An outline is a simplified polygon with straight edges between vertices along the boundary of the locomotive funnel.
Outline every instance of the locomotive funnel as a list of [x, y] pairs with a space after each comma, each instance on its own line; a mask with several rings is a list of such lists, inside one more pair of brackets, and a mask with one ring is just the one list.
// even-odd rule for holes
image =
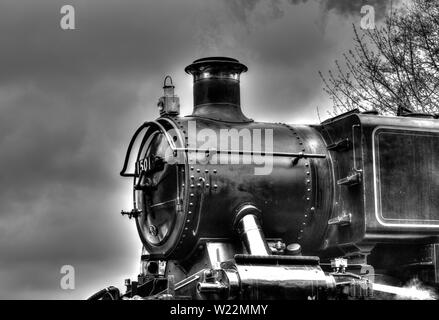
[[221, 121], [232, 122], [252, 122], [242, 112], [240, 102], [240, 73], [248, 71], [247, 67], [235, 59], [224, 57], [210, 57], [196, 60], [190, 65], [185, 68], [186, 72], [193, 75], [194, 79], [194, 87], [193, 91], [194, 101], [194, 109], [192, 115]]

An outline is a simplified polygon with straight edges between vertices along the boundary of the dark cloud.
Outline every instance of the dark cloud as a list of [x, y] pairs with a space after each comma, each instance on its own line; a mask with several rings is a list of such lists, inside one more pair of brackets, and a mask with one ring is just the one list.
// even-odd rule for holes
[[374, 7], [375, 12], [377, 19], [382, 19], [386, 14], [392, 5], [396, 5], [400, 0], [337, 0], [323, 0], [322, 3], [326, 11], [334, 11], [337, 13], [345, 15], [361, 15], [361, 8], [365, 5], [369, 5]]
[[[24, 0], [17, 1], [6, 0], [1, 3], [8, 15], [2, 15], [0, 22], [0, 29], [14, 31], [2, 33], [2, 47], [0, 58], [4, 63], [0, 80], [9, 82], [24, 78], [28, 81], [41, 80], [40, 74], [51, 75], [44, 80], [52, 83], [56, 82], [65, 87], [69, 80], [79, 77], [87, 81], [82, 84], [87, 85], [98, 77], [115, 75], [142, 76], [155, 71], [157, 67], [166, 68], [158, 63], [166, 51], [166, 63], [182, 56], [181, 48], [186, 47], [188, 36], [187, 31], [191, 24], [195, 13], [186, 6], [177, 4], [173, 1], [164, 1], [159, 7], [153, 3], [133, 1], [128, 5], [122, 5], [117, 1], [74, 1], [77, 20], [75, 31], [64, 31], [59, 26], [60, 15], [59, 10], [64, 3], [60, 1], [41, 0], [37, 6], [34, 1]], [[185, 18], [164, 20], [167, 14], [171, 15], [176, 9]], [[165, 8], [171, 8], [168, 13]]]
[[[183, 115], [191, 112], [191, 79], [182, 69], [193, 60], [202, 56], [221, 55], [236, 57], [248, 65], [250, 71], [243, 77], [242, 90], [244, 109], [248, 116], [265, 121], [316, 122], [315, 105], [320, 104], [329, 109], [328, 101], [321, 91], [317, 70], [326, 68], [350, 44], [352, 17], [336, 23], [329, 23], [324, 31], [318, 25], [322, 9], [320, 1], [296, 1], [294, 7], [283, 0], [271, 1], [254, 0], [221, 2], [212, 0], [158, 1], [74, 0], [70, 2], [76, 9], [76, 31], [64, 31], [59, 28], [60, 8], [66, 1], [50, 0], [2, 0], [0, 4], [0, 134], [0, 257], [0, 298], [82, 298], [106, 285], [121, 285], [125, 276], [136, 277], [140, 246], [133, 222], [121, 217], [120, 209], [130, 209], [130, 181], [118, 177], [127, 144], [136, 126], [146, 120], [157, 117], [156, 106], [164, 75], [171, 74], [181, 99]], [[59, 268], [66, 263], [77, 268], [77, 290], [68, 293], [59, 289]], [[329, 0], [324, 8], [337, 14], [355, 10], [333, 5]]]
[[246, 1], [234, 0], [224, 0], [225, 3], [234, 17], [239, 21], [247, 23], [250, 17], [256, 13], [257, 13], [259, 23], [263, 23], [269, 20], [280, 18], [283, 17], [282, 0], [263, 1], [264, 0], [250, 0]]
[[263, 23], [269, 20], [281, 18], [284, 14], [287, 5], [297, 5], [304, 4], [308, 2], [318, 2], [323, 14], [334, 12], [338, 14], [349, 16], [361, 16], [361, 8], [365, 5], [369, 5], [374, 7], [376, 14], [377, 20], [382, 19], [388, 11], [391, 6], [400, 2], [400, 0], [250, 0], [246, 1], [236, 0], [223, 0], [225, 4], [236, 19], [244, 24], [248, 24], [252, 16], [257, 16], [258, 23]]

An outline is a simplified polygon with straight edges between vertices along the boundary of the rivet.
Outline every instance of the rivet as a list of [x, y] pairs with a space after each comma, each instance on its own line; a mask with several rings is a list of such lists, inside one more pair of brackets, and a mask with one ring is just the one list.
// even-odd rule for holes
[[215, 173], [217, 173], [217, 170], [215, 169], [212, 171]]
[[315, 208], [313, 207], [310, 208], [311, 211], [315, 211]]
[[195, 187], [194, 184], [191, 184], [190, 187], [193, 188]]
[[200, 169], [195, 170], [198, 172], [200, 172]]
[[203, 178], [201, 177], [198, 178], [199, 181], [203, 181]]
[[308, 192], [311, 192], [311, 189], [307, 189]]
[[310, 201], [310, 198], [308, 197], [305, 199], [308, 201]]
[[188, 211], [188, 214], [192, 214], [192, 211]]
[[210, 171], [207, 169], [206, 168], [205, 173], [208, 173]]
[[182, 186], [183, 189], [185, 186], [185, 184], [180, 185]]
[[194, 194], [192, 193], [191, 192], [190, 197], [194, 197]]
[[199, 183], [198, 182], [197, 187], [200, 187], [202, 185]]
[[157, 227], [153, 225], [150, 225], [149, 228], [149, 233], [154, 236], [156, 236], [158, 233]]
[[190, 178], [191, 179], [192, 179], [196, 178], [192, 175]]
[[206, 188], [209, 188], [210, 184], [208, 183], [206, 183]]
[[311, 175], [310, 174], [309, 170], [308, 172], [306, 172], [307, 175]]
[[192, 201], [190, 204], [189, 202], [189, 206], [193, 206], [193, 205]]
[[213, 187], [216, 189], [218, 187], [215, 183]]
[[194, 170], [194, 167], [191, 167], [190, 170]]

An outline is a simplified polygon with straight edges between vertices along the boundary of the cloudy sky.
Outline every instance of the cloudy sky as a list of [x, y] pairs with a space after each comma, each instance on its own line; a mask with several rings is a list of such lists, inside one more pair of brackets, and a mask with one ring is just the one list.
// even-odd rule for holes
[[[182, 114], [190, 114], [192, 107], [192, 80], [182, 69], [195, 59], [212, 55], [236, 57], [250, 68], [242, 78], [242, 103], [245, 114], [255, 120], [296, 123], [318, 123], [317, 106], [322, 120], [331, 106], [321, 87], [318, 70], [327, 71], [333, 63], [352, 43], [352, 23], [359, 26], [361, 5], [373, 4], [378, 18], [382, 17], [389, 2], [366, 0], [162, 0], [158, 1], [130, 0], [119, 1], [111, 0], [1, 0], [0, 5], [0, 299], [68, 299], [83, 298], [108, 285], [123, 287], [123, 278], [137, 276], [141, 245], [133, 222], [120, 215], [120, 209], [131, 209], [131, 181], [118, 176], [129, 139], [137, 126], [143, 122], [157, 117], [156, 102], [161, 93], [163, 77], [168, 74], [173, 76], [177, 94], [181, 97]], [[76, 289], [68, 291], [60, 289], [60, 267], [71, 264], [76, 270]], [[74, 5], [76, 16], [76, 29], [65, 31], [60, 28], [61, 7], [67, 4]]]

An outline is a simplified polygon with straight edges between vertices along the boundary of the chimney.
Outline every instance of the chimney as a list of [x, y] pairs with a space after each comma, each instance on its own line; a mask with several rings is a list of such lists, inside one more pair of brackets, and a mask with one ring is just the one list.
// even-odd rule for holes
[[251, 122], [252, 120], [247, 118], [242, 112], [240, 102], [240, 74], [247, 71], [248, 68], [235, 59], [224, 57], [210, 57], [196, 60], [190, 65], [185, 68], [186, 72], [193, 75], [194, 81], [193, 95], [194, 97], [194, 109], [192, 115], [227, 122]]

